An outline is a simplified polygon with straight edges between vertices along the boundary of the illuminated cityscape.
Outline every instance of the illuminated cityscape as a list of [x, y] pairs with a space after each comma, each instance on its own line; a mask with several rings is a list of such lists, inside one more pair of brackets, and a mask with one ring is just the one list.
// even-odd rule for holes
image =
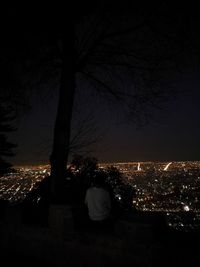
[[16, 171], [12, 173], [7, 174], [0, 178], [0, 198], [3, 199], [8, 200], [11, 204], [16, 203], [22, 201], [33, 188], [37, 186], [46, 176], [50, 174], [50, 167], [47, 165], [40, 165], [36, 166], [16, 167], [15, 169]]
[[188, 231], [199, 229], [200, 225], [200, 205], [199, 201], [200, 197], [200, 161], [188, 161], [186, 162], [143, 162], [137, 163], [133, 162], [127, 163], [115, 163], [114, 166], [118, 168], [124, 175], [125, 182], [126, 182], [134, 187], [136, 191], [136, 196], [133, 200], [133, 206], [138, 210], [154, 212], [164, 212], [168, 226], [171, 226], [178, 230], [190, 230]]
[[[161, 212], [165, 214], [167, 225], [179, 230], [192, 230], [199, 229], [200, 225], [200, 205], [199, 201], [200, 197], [200, 161], [188, 161], [186, 162], [139, 162], [117, 163], [103, 163], [98, 165], [102, 168], [112, 166], [116, 167], [123, 175], [124, 183], [131, 185], [135, 189], [136, 195], [132, 202], [133, 207], [137, 210], [151, 212]], [[17, 167], [15, 172], [11, 173], [0, 178], [0, 198], [8, 200], [11, 203], [21, 202], [31, 190], [50, 173], [50, 165], [39, 165], [37, 166]]]

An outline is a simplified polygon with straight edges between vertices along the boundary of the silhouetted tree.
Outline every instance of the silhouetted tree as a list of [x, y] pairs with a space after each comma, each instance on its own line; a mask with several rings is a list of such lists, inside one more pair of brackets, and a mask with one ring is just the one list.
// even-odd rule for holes
[[13, 120], [14, 119], [12, 110], [10, 108], [6, 107], [4, 102], [3, 99], [0, 99], [0, 175], [5, 175], [3, 174], [7, 173], [12, 170], [12, 164], [8, 162], [7, 161], [5, 158], [14, 156], [15, 155], [13, 151], [13, 150], [16, 146], [16, 145], [8, 141], [8, 139], [7, 134], [15, 130], [15, 128], [11, 126], [11, 123]]
[[[63, 29], [63, 34], [60, 39], [62, 58], [60, 90], [58, 108], [54, 132], [54, 141], [51, 157], [52, 177], [54, 177], [54, 189], [58, 188], [62, 188], [62, 178], [68, 158], [70, 134], [70, 128], [76, 84], [76, 78], [80, 77], [85, 80], [101, 94], [107, 98], [111, 98], [117, 100], [120, 105], [124, 105], [124, 109], [129, 109], [133, 120], [140, 115], [143, 117], [147, 115], [149, 106], [154, 106], [159, 107], [162, 101], [166, 98], [169, 93], [169, 88], [161, 87], [160, 81], [161, 69], [172, 67], [172, 58], [182, 53], [185, 43], [185, 34], [183, 39], [183, 30], [177, 26], [177, 19], [173, 18], [174, 25], [167, 25], [167, 38], [165, 34], [164, 24], [169, 24], [168, 18], [158, 20], [159, 13], [162, 9], [154, 11], [151, 7], [149, 11], [141, 6], [133, 7], [128, 11], [128, 7], [123, 10], [111, 9], [116, 6], [103, 6], [98, 7], [99, 9], [87, 14], [80, 14], [80, 18], [75, 17], [69, 20], [65, 18], [61, 23], [66, 25]], [[173, 35], [179, 30], [178, 38]], [[158, 27], [157, 22], [163, 23], [163, 25]], [[180, 40], [184, 44], [180, 47]], [[137, 15], [139, 10], [140, 16]]]
[[78, 154], [87, 155], [92, 152], [94, 152], [94, 145], [100, 141], [102, 137], [101, 138], [102, 133], [98, 130], [97, 124], [92, 114], [90, 114], [85, 117], [80, 119], [79, 118], [75, 118], [72, 123], [71, 132], [70, 142], [69, 147], [69, 152], [71, 155]]
[[[166, 84], [160, 83], [168, 76], [173, 76], [169, 70], [178, 68], [184, 52], [191, 40], [190, 21], [185, 19], [188, 10], [183, 8], [178, 14], [180, 7], [161, 4], [157, 5], [149, 4], [131, 4], [122, 6], [115, 3], [101, 1], [96, 7], [91, 2], [89, 8], [85, 2], [74, 8], [64, 8], [58, 5], [53, 6], [37, 7], [30, 6], [23, 14], [17, 9], [9, 9], [9, 13], [12, 20], [10, 30], [6, 31], [6, 40], [11, 46], [7, 48], [13, 60], [12, 68], [23, 81], [23, 86], [35, 87], [41, 88], [40, 84], [45, 84], [45, 88], [59, 85], [59, 91], [58, 106], [54, 130], [54, 137], [52, 151], [50, 159], [51, 165], [52, 187], [53, 195], [61, 197], [70, 146], [71, 123], [75, 92], [78, 80], [86, 82], [107, 99], [113, 99], [129, 113], [131, 120], [138, 118], [144, 120], [148, 114], [148, 107], [160, 108], [161, 104], [170, 95], [169, 88]], [[20, 13], [22, 20], [14, 25]], [[30, 85], [29, 79], [33, 81], [31, 86]]]

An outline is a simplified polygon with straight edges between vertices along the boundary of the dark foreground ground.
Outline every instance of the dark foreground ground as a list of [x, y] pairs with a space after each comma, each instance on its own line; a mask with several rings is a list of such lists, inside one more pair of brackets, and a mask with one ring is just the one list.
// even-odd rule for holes
[[51, 266], [115, 266], [152, 266], [159, 267], [188, 266], [200, 266], [200, 261], [199, 244], [200, 236], [200, 232], [190, 233], [186, 233], [173, 231], [166, 227], [158, 214], [148, 214], [138, 213], [135, 217], [129, 218], [123, 216], [117, 219], [114, 225], [112, 232], [107, 232], [92, 230], [81, 223], [80, 212], [77, 208], [75, 213], [71, 211], [70, 207], [58, 205], [52, 208], [47, 225], [40, 225], [33, 223], [24, 223], [21, 219], [20, 209], [13, 208], [5, 218], [1, 220], [0, 229], [0, 266]]

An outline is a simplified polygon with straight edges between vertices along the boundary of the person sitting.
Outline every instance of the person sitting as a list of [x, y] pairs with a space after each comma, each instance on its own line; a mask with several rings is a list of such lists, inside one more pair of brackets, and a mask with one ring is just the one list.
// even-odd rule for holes
[[89, 218], [92, 229], [99, 230], [106, 230], [111, 229], [111, 200], [109, 192], [106, 190], [105, 185], [105, 178], [103, 174], [99, 172], [93, 177], [93, 181], [90, 187], [87, 189], [85, 197], [85, 203], [87, 207], [88, 211]]

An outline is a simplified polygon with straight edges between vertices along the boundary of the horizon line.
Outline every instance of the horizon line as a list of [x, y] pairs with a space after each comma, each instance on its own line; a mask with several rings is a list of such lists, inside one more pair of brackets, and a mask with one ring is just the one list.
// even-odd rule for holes
[[[130, 161], [130, 160], [128, 161], [103, 161], [96, 163], [99, 164], [121, 164], [138, 163], [154, 163], [152, 162], [160, 163], [173, 162], [196, 162], [200, 161], [200, 160], [134, 160]], [[13, 164], [13, 167], [30, 166], [40, 166], [49, 165], [50, 167], [50, 163], [22, 163], [18, 164]], [[68, 165], [71, 163], [66, 164]]]

